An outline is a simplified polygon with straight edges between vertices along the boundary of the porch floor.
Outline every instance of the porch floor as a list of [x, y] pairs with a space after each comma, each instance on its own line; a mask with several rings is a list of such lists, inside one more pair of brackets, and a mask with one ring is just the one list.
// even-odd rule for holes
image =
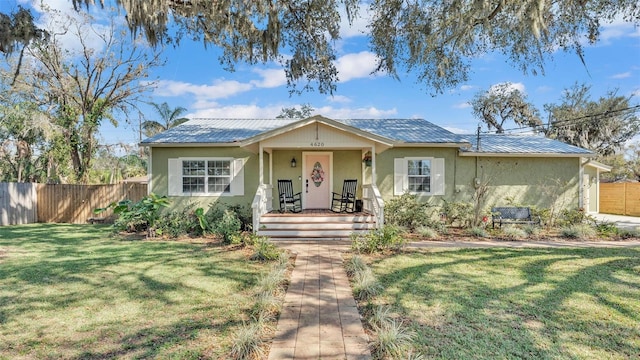
[[305, 209], [298, 213], [288, 212], [283, 213], [276, 209], [275, 209], [262, 216], [294, 216], [292, 217], [301, 216], [341, 216], [339, 215], [348, 216], [368, 216], [373, 214], [367, 211], [362, 211], [350, 213], [344, 212], [340, 213], [338, 212], [334, 212], [328, 209]]

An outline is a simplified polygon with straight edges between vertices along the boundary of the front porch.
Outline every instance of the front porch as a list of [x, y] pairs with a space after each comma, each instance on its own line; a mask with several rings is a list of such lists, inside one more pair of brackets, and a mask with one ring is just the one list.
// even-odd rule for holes
[[252, 204], [253, 216], [253, 228], [255, 233], [262, 236], [267, 236], [274, 240], [300, 238], [331, 240], [340, 240], [349, 239], [351, 234], [366, 232], [384, 225], [384, 204], [379, 191], [375, 185], [369, 184], [361, 186], [363, 210], [351, 213], [337, 213], [327, 209], [303, 209], [300, 213], [282, 212], [273, 206], [273, 185], [263, 184], [259, 188]]

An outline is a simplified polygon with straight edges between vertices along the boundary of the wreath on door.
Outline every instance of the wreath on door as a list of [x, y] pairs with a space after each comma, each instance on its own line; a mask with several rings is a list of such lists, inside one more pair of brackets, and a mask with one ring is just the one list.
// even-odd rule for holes
[[318, 187], [321, 185], [324, 180], [324, 172], [320, 163], [321, 162], [316, 162], [311, 173], [311, 178], [315, 186]]

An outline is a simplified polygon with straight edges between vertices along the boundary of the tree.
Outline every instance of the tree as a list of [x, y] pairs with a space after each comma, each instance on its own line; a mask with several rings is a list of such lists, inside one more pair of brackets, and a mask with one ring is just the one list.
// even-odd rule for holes
[[547, 136], [571, 144], [591, 150], [602, 156], [612, 155], [623, 150], [626, 142], [639, 133], [640, 127], [640, 120], [635, 114], [635, 109], [630, 106], [631, 97], [617, 96], [617, 90], [609, 91], [606, 96], [600, 97], [597, 101], [591, 100], [590, 86], [576, 84], [570, 89], [566, 89], [560, 104], [547, 104], [544, 109], [549, 113], [550, 125], [547, 131]]
[[34, 18], [30, 11], [19, 5], [17, 11], [9, 14], [0, 13], [0, 52], [8, 55], [20, 48], [20, 52], [18, 64], [15, 68], [15, 72], [13, 78], [12, 84], [19, 74], [26, 46], [35, 41], [45, 41], [50, 37], [47, 31], [37, 28], [34, 24]]
[[275, 118], [282, 119], [303, 119], [311, 116], [314, 110], [314, 108], [309, 104], [303, 104], [299, 109], [295, 106], [287, 108], [288, 107], [282, 108], [281, 113]]
[[163, 102], [162, 104], [151, 103], [160, 118], [160, 121], [150, 120], [142, 122], [141, 127], [146, 137], [149, 137], [179, 125], [189, 120], [189, 119], [180, 116], [188, 110], [183, 107], [170, 108], [167, 102]]
[[[92, 19], [86, 16], [79, 21], [67, 16], [65, 24], [58, 25], [58, 32], [52, 36], [49, 43], [35, 42], [26, 48], [35, 65], [28, 74], [17, 78], [21, 86], [29, 87], [35, 102], [41, 107], [46, 108], [62, 139], [56, 143], [67, 150], [76, 181], [85, 182], [97, 147], [96, 134], [102, 121], [108, 120], [117, 127], [116, 113], [122, 113], [126, 118], [131, 110], [135, 109], [142, 96], [155, 84], [150, 81], [144, 81], [148, 76], [148, 69], [161, 63], [158, 53], [148, 54], [144, 47], [134, 46], [127, 42], [128, 37], [112, 23], [106, 31], [100, 30], [90, 24]], [[64, 48], [59, 35], [72, 34], [79, 43], [80, 50], [76, 53]], [[94, 49], [88, 40], [90, 35], [101, 45], [101, 49]]]
[[518, 89], [510, 82], [495, 85], [488, 90], [477, 93], [471, 102], [474, 115], [486, 124], [489, 130], [495, 128], [497, 133], [504, 133], [505, 129], [504, 126], [505, 122], [510, 121], [521, 127], [535, 127], [543, 124], [540, 119], [539, 112], [534, 105], [527, 101], [527, 95]]
[[[618, 19], [637, 25], [640, 21], [640, 8], [635, 0], [598, 0], [586, 1], [564, 0], [424, 0], [410, 1], [388, 0], [365, 1], [351, 0], [257, 0], [253, 1], [227, 0], [156, 1], [152, 0], [116, 0], [126, 13], [132, 33], [143, 32], [151, 44], [160, 44], [166, 41], [178, 41], [181, 36], [190, 36], [224, 50], [219, 62], [232, 70], [237, 62], [243, 61], [251, 64], [274, 61], [284, 63], [289, 85], [294, 87], [302, 80], [306, 80], [305, 89], [314, 84], [320, 92], [334, 92], [338, 76], [334, 62], [337, 51], [333, 44], [339, 38], [342, 13], [350, 22], [359, 17], [367, 17], [371, 47], [378, 58], [378, 70], [397, 77], [399, 72], [414, 72], [419, 82], [438, 92], [468, 80], [471, 59], [493, 51], [504, 53], [515, 66], [526, 72], [544, 73], [544, 63], [559, 49], [576, 53], [583, 61], [583, 40], [596, 44], [600, 37], [600, 24]], [[76, 7], [93, 4], [95, 0], [72, 0]]]

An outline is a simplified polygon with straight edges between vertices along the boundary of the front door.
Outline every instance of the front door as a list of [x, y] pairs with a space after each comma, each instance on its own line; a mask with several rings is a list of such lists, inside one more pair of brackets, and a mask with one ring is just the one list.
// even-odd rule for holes
[[303, 207], [306, 209], [329, 209], [331, 187], [332, 153], [306, 152], [303, 155]]

